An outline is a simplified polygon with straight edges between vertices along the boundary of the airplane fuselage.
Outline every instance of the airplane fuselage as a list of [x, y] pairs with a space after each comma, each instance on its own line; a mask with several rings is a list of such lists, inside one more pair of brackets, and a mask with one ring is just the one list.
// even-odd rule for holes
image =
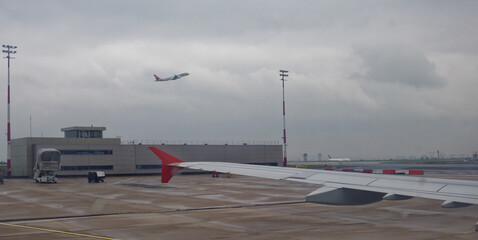
[[351, 161], [351, 159], [349, 158], [332, 158], [329, 154], [328, 157], [328, 161]]
[[328, 161], [351, 161], [351, 159], [349, 158], [332, 158], [328, 159]]
[[161, 78], [156, 75], [154, 75], [154, 76], [156, 80], [154, 81], [165, 81], [176, 80], [189, 75], [189, 73], [180, 73], [182, 74], [178, 74], [170, 77], [162, 78]]

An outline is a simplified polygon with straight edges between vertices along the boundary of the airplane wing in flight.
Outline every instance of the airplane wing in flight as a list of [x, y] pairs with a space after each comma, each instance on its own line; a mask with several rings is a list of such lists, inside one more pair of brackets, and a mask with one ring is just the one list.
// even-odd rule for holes
[[478, 181], [456, 180], [394, 175], [382, 175], [347, 172], [338, 172], [322, 170], [267, 166], [221, 162], [185, 162], [155, 147], [148, 147], [162, 160], [162, 183], [168, 183], [175, 173], [184, 168], [235, 174], [262, 178], [294, 181], [322, 185], [323, 186], [312, 192], [305, 197], [307, 202], [337, 205], [354, 205], [367, 204], [383, 200], [403, 200], [415, 197], [443, 200], [442, 207], [447, 208], [463, 207], [478, 203]]

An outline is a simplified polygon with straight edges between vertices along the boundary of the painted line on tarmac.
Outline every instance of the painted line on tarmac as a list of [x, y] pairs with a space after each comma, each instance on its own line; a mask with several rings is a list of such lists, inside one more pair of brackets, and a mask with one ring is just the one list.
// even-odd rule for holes
[[22, 225], [13, 224], [5, 223], [1, 223], [0, 221], [0, 225], [2, 225], [14, 227], [24, 228], [28, 229], [32, 229], [42, 231], [58, 233], [63, 234], [79, 236], [83, 237], [99, 239], [113, 240], [117, 240], [119, 239], [106, 237], [92, 235], [69, 232], [51, 229], [42, 228], [26, 226]]
[[72, 215], [52, 217], [45, 217], [27, 218], [5, 219], [0, 220], [0, 224], [10, 222], [22, 222], [44, 220], [51, 220], [74, 219], [110, 216], [122, 215], [139, 214], [159, 214], [175, 212], [201, 211], [206, 210], [215, 210], [222, 209], [241, 208], [253, 207], [272, 206], [285, 205], [292, 204], [296, 204], [307, 203], [303, 200], [299, 200], [297, 201], [284, 201], [276, 202], [256, 203], [250, 204], [228, 205], [217, 206], [203, 207], [191, 208], [177, 209], [161, 210], [143, 211], [127, 212], [105, 213], [92, 214], [78, 215]]

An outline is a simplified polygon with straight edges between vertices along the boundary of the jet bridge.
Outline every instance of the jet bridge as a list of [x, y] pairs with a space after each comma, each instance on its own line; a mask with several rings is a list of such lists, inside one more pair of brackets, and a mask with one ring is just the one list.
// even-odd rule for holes
[[61, 158], [61, 153], [57, 149], [49, 148], [45, 148], [37, 150], [37, 157], [36, 162], [34, 166], [33, 173], [33, 178], [35, 182], [53, 183], [57, 183], [56, 172], [58, 170], [60, 170]]

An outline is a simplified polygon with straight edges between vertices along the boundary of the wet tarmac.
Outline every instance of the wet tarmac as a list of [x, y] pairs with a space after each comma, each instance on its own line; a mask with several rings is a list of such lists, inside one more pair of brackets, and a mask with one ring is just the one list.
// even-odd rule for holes
[[[106, 183], [88, 183], [86, 178], [60, 178], [58, 184], [36, 184], [30, 179], [6, 179], [4, 185], [0, 185], [0, 240], [22, 239], [290, 239], [478, 239], [478, 233], [473, 228], [478, 220], [478, 206], [454, 209], [444, 209], [440, 207], [441, 201], [416, 198], [402, 201], [385, 201], [363, 206], [331, 206], [304, 202], [304, 196], [320, 186], [284, 181], [280, 181], [238, 176], [234, 178], [213, 178], [209, 175], [178, 175], [168, 184], [160, 184], [160, 176], [143, 176], [107, 177]], [[428, 176], [478, 180], [478, 172], [473, 170], [453, 171], [436, 170], [428, 172]]]

